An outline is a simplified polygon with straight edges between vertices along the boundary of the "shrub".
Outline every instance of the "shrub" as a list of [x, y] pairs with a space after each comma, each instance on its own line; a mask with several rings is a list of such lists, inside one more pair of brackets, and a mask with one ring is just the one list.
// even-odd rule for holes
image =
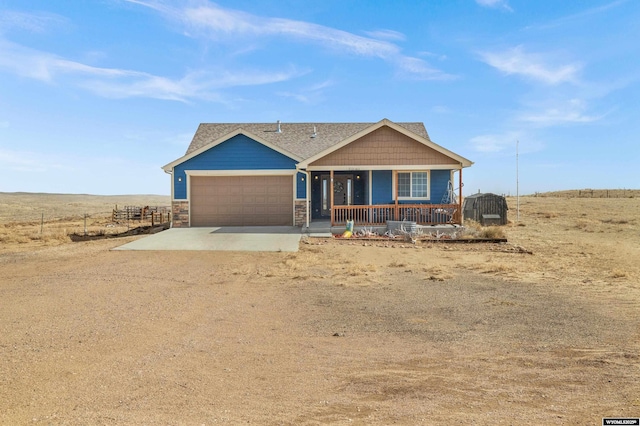
[[505, 235], [503, 229], [497, 226], [489, 226], [491, 227], [482, 228], [478, 236], [481, 238], [494, 239], [505, 238]]
[[469, 230], [471, 230], [480, 231], [482, 228], [481, 224], [478, 222], [471, 219], [466, 219], [464, 222], [464, 227]]

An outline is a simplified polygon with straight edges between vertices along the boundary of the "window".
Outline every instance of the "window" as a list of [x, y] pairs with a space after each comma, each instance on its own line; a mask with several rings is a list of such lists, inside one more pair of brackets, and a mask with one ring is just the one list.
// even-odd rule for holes
[[429, 199], [428, 180], [428, 172], [424, 171], [425, 172], [401, 172], [397, 174], [398, 182], [398, 199]]

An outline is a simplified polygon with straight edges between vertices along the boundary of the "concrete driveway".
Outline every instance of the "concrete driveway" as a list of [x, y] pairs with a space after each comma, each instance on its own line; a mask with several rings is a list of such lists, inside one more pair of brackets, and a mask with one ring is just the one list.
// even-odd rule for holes
[[270, 251], [297, 252], [302, 234], [300, 228], [287, 226], [270, 226], [266, 227], [213, 227], [191, 228], [174, 228], [141, 238], [113, 249], [113, 250], [199, 250], [222, 251]]

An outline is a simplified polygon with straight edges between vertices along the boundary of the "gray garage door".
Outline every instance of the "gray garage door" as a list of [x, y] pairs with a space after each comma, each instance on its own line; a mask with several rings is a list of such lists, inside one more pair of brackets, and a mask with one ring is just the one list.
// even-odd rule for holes
[[289, 176], [223, 176], [209, 177], [191, 176], [190, 181], [190, 194], [191, 226], [260, 226], [293, 225], [293, 177]]

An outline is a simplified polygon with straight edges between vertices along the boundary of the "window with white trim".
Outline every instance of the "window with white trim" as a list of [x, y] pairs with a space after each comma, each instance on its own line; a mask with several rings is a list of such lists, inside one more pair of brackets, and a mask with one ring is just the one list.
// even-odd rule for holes
[[429, 184], [428, 186], [429, 174], [427, 171], [416, 171], [414, 172], [400, 172], [397, 174], [398, 184], [398, 199], [429, 199]]

